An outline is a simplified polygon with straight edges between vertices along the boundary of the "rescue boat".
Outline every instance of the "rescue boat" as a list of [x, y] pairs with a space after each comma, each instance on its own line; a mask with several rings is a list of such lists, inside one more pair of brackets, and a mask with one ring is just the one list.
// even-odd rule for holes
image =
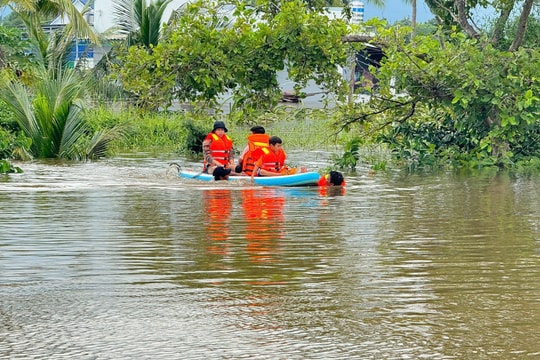
[[[298, 173], [290, 175], [259, 177], [254, 177], [253, 180], [254, 184], [264, 186], [283, 186], [287, 187], [300, 186], [316, 186], [321, 176], [318, 172], [306, 172], [302, 173]], [[182, 178], [210, 182], [215, 180], [212, 175], [198, 171], [184, 169], [180, 169], [178, 175]], [[250, 182], [251, 178], [248, 176], [229, 176], [228, 181], [239, 181]]]

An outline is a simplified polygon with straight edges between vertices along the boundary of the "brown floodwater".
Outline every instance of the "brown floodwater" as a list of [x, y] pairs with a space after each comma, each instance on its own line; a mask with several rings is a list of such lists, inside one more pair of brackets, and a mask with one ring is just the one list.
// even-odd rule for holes
[[[458, 175], [449, 173], [411, 175], [397, 172], [369, 174], [364, 168], [347, 176], [347, 190], [322, 191], [316, 188], [264, 188], [242, 183], [207, 183], [178, 178], [168, 165], [170, 160], [141, 154], [88, 163], [35, 162], [19, 164], [26, 172], [0, 177], [0, 359], [400, 359], [540, 359], [540, 179], [490, 172]], [[310, 168], [321, 169], [329, 165], [321, 154], [311, 154]], [[187, 167], [194, 165], [185, 160], [174, 160]]]

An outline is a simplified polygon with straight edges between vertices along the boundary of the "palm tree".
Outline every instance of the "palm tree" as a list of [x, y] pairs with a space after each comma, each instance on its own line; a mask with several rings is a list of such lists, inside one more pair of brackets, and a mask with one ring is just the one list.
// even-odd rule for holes
[[[86, 21], [84, 15], [88, 8], [88, 4], [80, 13], [70, 0], [0, 0], [0, 6], [9, 6], [25, 24], [29, 39], [35, 49], [34, 53], [38, 61], [31, 84], [24, 84], [19, 78], [5, 79], [0, 85], [0, 98], [14, 114], [16, 120], [24, 134], [32, 140], [30, 151], [34, 157], [43, 158], [57, 157], [61, 158], [78, 159], [103, 156], [108, 142], [117, 134], [118, 130], [114, 129], [107, 132], [97, 132], [92, 134], [83, 114], [82, 97], [87, 85], [84, 75], [76, 70], [64, 68], [63, 58], [74, 38], [85, 38], [95, 44], [99, 43], [97, 36]], [[41, 25], [45, 20], [60, 16], [67, 18], [67, 24], [62, 31], [47, 34]]]
[[3, 100], [14, 115], [16, 120], [24, 134], [32, 140], [30, 151], [34, 157], [43, 158], [59, 158], [78, 159], [98, 157], [103, 156], [108, 142], [110, 142], [117, 131], [90, 133], [90, 129], [83, 115], [82, 96], [87, 84], [78, 74], [77, 70], [60, 68], [53, 70], [42, 67], [38, 71], [38, 80], [35, 84], [35, 88], [29, 89], [19, 81], [7, 81], [0, 88], [0, 100]]
[[412, 9], [411, 18], [412, 36], [414, 37], [416, 31], [417, 7], [417, 0], [404, 0], [406, 4], [411, 4]]
[[128, 47], [134, 45], [142, 45], [150, 51], [152, 47], [156, 46], [159, 42], [161, 34], [161, 27], [164, 12], [172, 0], [163, 0], [151, 1], [148, 5], [146, 0], [113, 0], [113, 9], [117, 24], [121, 33], [127, 36], [127, 43]]
[[[60, 53], [64, 53], [75, 37], [87, 39], [94, 44], [98, 44], [99, 40], [92, 28], [87, 22], [84, 15], [89, 9], [88, 3], [83, 10], [79, 11], [74, 5], [71, 0], [0, 0], [0, 7], [5, 6], [9, 6], [19, 17], [24, 23], [28, 33], [28, 37], [36, 49], [35, 54], [41, 63], [50, 68], [56, 68], [59, 58], [54, 56]], [[57, 36], [55, 41], [51, 42], [42, 25], [45, 19], [55, 18], [59, 16], [65, 17], [68, 23], [61, 33], [61, 36]], [[50, 45], [54, 45], [53, 49]]]

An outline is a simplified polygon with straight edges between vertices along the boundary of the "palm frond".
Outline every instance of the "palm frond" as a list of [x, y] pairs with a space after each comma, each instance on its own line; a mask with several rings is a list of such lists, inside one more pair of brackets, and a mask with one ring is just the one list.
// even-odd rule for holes
[[113, 0], [113, 14], [115, 21], [115, 23], [118, 27], [121, 34], [127, 35], [138, 30], [139, 26], [136, 15], [136, 8], [142, 6], [144, 0]]
[[77, 102], [73, 102], [69, 108], [65, 121], [59, 146], [58, 156], [62, 158], [76, 159], [81, 157], [81, 153], [76, 145], [80, 139], [88, 133], [89, 127], [82, 114], [82, 108]]
[[91, 159], [96, 158], [100, 158], [106, 156], [109, 144], [115, 139], [123, 135], [123, 132], [120, 128], [116, 127], [111, 129], [103, 130], [95, 132], [86, 148], [86, 158]]
[[40, 129], [34, 114], [32, 102], [26, 87], [21, 82], [8, 82], [0, 91], [0, 97], [6, 104], [15, 116], [16, 120], [25, 134], [29, 137], [33, 139], [36, 135], [40, 133]]
[[11, 1], [13, 0], [0, 0], [0, 7], [8, 6], [13, 10], [25, 10], [31, 12], [36, 11], [37, 1], [35, 0], [19, 0], [16, 2]]
[[172, 0], [160, 0], [147, 4], [145, 0], [113, 0], [113, 14], [120, 33], [128, 36], [128, 46], [138, 43], [148, 48], [157, 45], [160, 39], [161, 27], [164, 12]]
[[92, 43], [99, 44], [99, 40], [97, 35], [92, 28], [87, 22], [84, 15], [87, 14], [90, 9], [90, 3], [86, 4], [81, 11], [77, 9], [71, 0], [46, 0], [44, 1], [39, 1], [40, 6], [38, 9], [38, 13], [54, 16], [61, 16], [67, 18], [66, 33], [70, 34], [79, 38], [84, 38], [90, 40]]

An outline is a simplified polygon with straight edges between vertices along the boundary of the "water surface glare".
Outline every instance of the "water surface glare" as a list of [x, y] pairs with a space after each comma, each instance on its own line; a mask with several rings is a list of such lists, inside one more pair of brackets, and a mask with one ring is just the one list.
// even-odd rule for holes
[[26, 173], [0, 176], [0, 358], [13, 359], [426, 359], [540, 359], [540, 178], [523, 178], [491, 173], [471, 175], [438, 174], [434, 175], [374, 174], [363, 171], [347, 176], [347, 190], [322, 191], [316, 188], [262, 188], [243, 183], [207, 183], [180, 179], [168, 170], [168, 159], [128, 156], [99, 162], [66, 164], [40, 162], [20, 164]]

